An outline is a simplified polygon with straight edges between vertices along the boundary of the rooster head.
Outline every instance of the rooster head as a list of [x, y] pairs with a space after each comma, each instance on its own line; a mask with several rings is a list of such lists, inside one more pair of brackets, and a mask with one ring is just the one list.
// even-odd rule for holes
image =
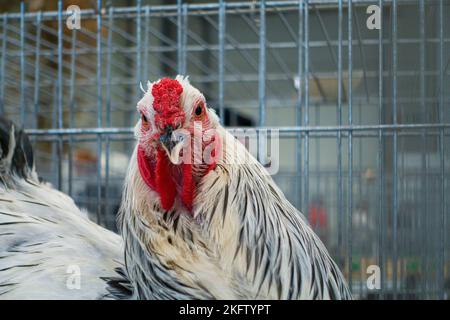
[[192, 215], [197, 185], [205, 175], [215, 167], [220, 151], [220, 138], [216, 131], [219, 125], [218, 118], [213, 110], [208, 108], [204, 97], [201, 92], [190, 84], [187, 77], [178, 76], [174, 79], [164, 78], [149, 84], [143, 98], [138, 102], [137, 107], [140, 117], [135, 129], [135, 134], [138, 140], [137, 157], [139, 171], [146, 184], [159, 195], [160, 207], [165, 210], [170, 210], [175, 206], [181, 206]]

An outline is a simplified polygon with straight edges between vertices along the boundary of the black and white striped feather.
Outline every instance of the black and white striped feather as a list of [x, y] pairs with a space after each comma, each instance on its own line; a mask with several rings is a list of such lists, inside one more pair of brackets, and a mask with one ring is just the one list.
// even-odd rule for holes
[[[56, 190], [49, 184], [39, 180], [35, 171], [31, 146], [24, 132], [16, 129], [9, 120], [0, 119], [0, 273], [0, 299], [91, 299], [124, 297], [112, 284], [123, 278], [114, 268], [120, 268], [123, 263], [123, 254], [122, 241], [120, 237], [88, 220], [87, 215], [78, 208], [70, 197]], [[80, 270], [80, 287], [79, 290], [70, 277]]]

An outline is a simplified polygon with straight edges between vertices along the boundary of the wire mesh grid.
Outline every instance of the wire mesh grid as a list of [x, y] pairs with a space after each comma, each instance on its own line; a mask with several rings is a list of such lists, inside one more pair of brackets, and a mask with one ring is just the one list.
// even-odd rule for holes
[[[132, 128], [138, 118], [134, 107], [141, 94], [140, 83], [179, 73], [189, 75], [192, 83], [200, 89], [228, 127], [276, 128], [280, 133], [280, 170], [274, 177], [290, 201], [306, 215], [342, 269], [356, 298], [446, 298], [449, 292], [449, 207], [446, 195], [449, 191], [449, 87], [449, 32], [450, 0], [338, 1], [334, 0], [239, 2], [154, 4], [138, 0], [132, 5], [116, 6], [98, 0], [95, 8], [87, 6], [80, 11], [81, 28], [70, 30], [66, 27], [68, 1], [58, 1], [50, 11], [31, 11], [26, 2], [21, 2], [17, 13], [0, 13], [0, 112], [24, 126], [35, 144], [38, 171], [44, 178], [72, 196], [79, 205], [86, 208], [99, 223], [113, 230], [125, 171], [133, 146]], [[381, 30], [366, 28], [367, 6], [375, 4], [381, 9]], [[380, 266], [381, 288], [373, 290], [367, 288], [368, 265]]]

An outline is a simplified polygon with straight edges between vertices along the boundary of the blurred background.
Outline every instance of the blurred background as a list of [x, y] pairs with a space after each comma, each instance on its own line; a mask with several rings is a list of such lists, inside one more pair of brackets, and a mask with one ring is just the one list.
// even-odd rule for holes
[[[18, 1], [0, 0], [0, 112], [24, 127], [30, 135], [35, 147], [37, 170], [42, 177], [73, 197], [78, 205], [88, 210], [92, 219], [114, 231], [124, 176], [134, 144], [132, 129], [138, 118], [135, 107], [142, 94], [139, 84], [180, 73], [189, 75], [192, 83], [204, 93], [210, 107], [215, 108], [227, 127], [268, 127], [280, 130], [279, 169], [274, 178], [287, 197], [308, 219], [349, 281], [355, 297], [365, 299], [448, 299], [450, 295], [450, 242], [448, 238], [450, 208], [448, 199], [450, 174], [450, 89], [449, 84], [450, 0], [393, 0], [227, 1], [150, 1], [140, 0], [96, 1], [82, 0], [46, 1], [40, 0]], [[380, 268], [381, 288], [369, 289], [367, 268], [372, 264]], [[372, 28], [370, 17], [378, 12], [380, 29]], [[80, 11], [66, 11], [71, 4], [78, 6]]]

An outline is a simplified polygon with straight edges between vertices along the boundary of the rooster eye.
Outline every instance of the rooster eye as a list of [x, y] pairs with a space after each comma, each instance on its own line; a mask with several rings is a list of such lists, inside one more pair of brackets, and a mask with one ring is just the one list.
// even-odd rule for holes
[[195, 114], [196, 116], [200, 116], [202, 113], [203, 109], [201, 105], [198, 105], [195, 110]]
[[148, 130], [149, 128], [149, 124], [147, 116], [143, 113], [141, 113], [141, 128], [144, 130]]

